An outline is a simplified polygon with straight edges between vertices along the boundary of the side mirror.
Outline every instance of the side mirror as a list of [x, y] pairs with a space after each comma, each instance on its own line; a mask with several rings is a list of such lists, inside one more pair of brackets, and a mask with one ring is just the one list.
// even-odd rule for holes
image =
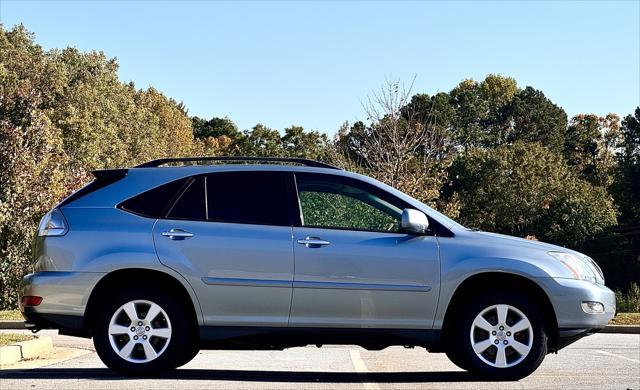
[[422, 212], [415, 209], [410, 209], [408, 208], [403, 210], [401, 220], [401, 228], [406, 231], [413, 233], [419, 234], [423, 234], [427, 231], [429, 224], [427, 216]]

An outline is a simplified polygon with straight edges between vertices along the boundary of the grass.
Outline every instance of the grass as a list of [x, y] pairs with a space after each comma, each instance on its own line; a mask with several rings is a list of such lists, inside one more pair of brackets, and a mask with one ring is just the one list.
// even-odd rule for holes
[[614, 325], [640, 325], [640, 313], [618, 313], [610, 322], [609, 324]]
[[0, 310], [0, 320], [16, 320], [20, 321], [24, 320], [19, 310]]
[[12, 344], [19, 342], [31, 340], [35, 338], [35, 336], [24, 334], [1, 333], [0, 334], [0, 346], [4, 346]]

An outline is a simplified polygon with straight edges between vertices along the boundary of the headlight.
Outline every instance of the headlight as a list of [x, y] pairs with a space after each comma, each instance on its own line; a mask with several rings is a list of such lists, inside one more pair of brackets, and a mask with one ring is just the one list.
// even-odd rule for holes
[[62, 236], [67, 233], [67, 229], [68, 230], [66, 221], [62, 213], [59, 209], [53, 209], [42, 218], [39, 225], [38, 230], [38, 236]]
[[558, 260], [571, 272], [575, 279], [585, 280], [590, 281], [595, 283], [597, 279], [595, 273], [588, 263], [581, 259], [571, 254], [563, 252], [548, 252], [549, 255]]

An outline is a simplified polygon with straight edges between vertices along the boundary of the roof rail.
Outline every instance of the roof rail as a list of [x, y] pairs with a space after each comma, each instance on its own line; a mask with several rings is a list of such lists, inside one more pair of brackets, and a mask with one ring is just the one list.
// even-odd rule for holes
[[278, 163], [294, 163], [310, 167], [314, 167], [334, 169], [342, 169], [335, 166], [314, 160], [301, 158], [290, 158], [268, 157], [254, 157], [233, 156], [229, 157], [191, 157], [169, 158], [165, 158], [148, 161], [148, 162], [135, 166], [135, 168], [143, 168], [158, 167], [167, 163], [180, 162], [199, 162], [203, 161], [226, 162], [255, 162]]

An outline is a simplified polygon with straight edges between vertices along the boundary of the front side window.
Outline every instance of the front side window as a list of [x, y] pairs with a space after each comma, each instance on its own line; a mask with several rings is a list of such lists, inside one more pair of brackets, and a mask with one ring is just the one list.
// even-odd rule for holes
[[302, 222], [302, 226], [325, 228], [387, 232], [400, 232], [400, 226], [402, 211], [402, 206], [394, 205], [391, 200], [378, 190], [364, 183], [349, 179], [336, 176], [312, 174], [296, 174], [296, 180], [300, 203]]

